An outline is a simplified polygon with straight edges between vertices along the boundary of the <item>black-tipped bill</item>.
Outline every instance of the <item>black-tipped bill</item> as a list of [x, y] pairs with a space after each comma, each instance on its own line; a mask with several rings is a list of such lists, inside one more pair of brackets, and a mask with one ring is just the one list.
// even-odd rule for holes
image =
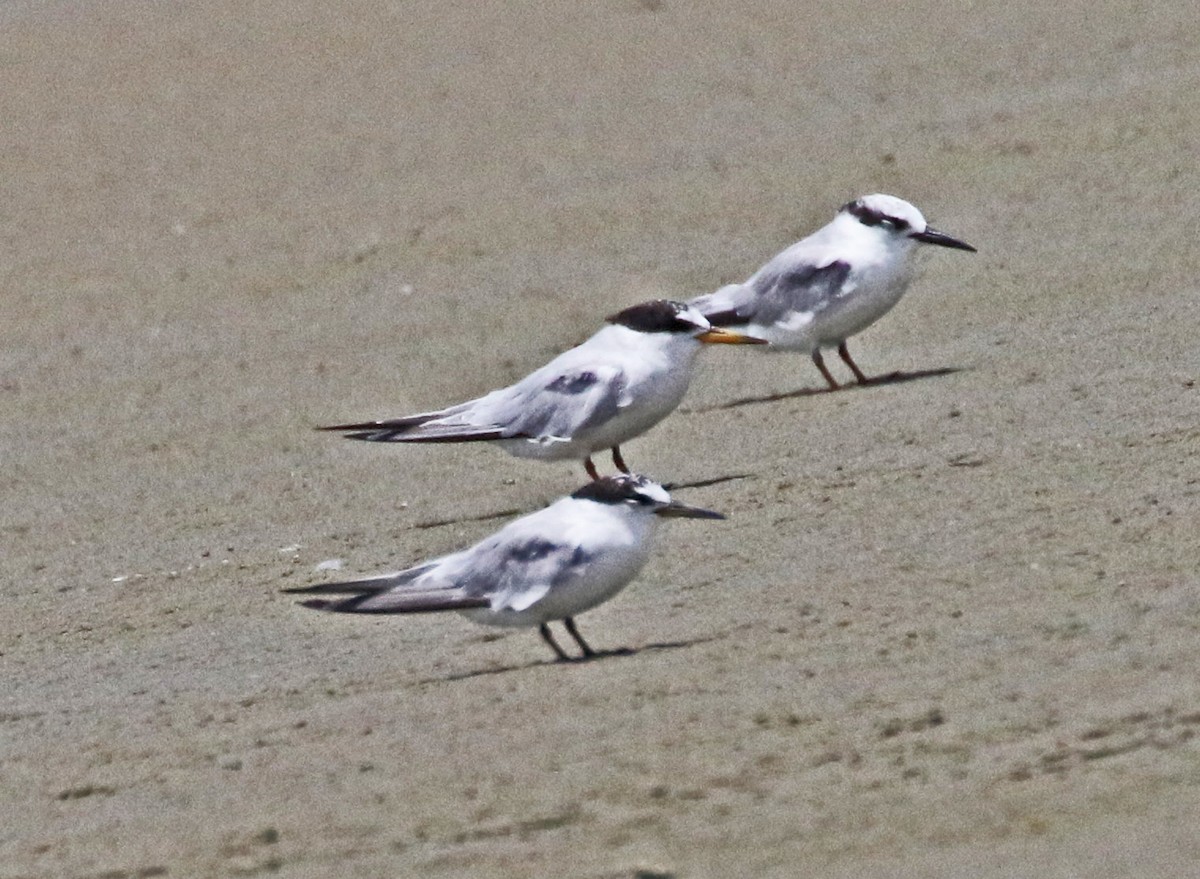
[[909, 237], [924, 243], [973, 252], [977, 252], [976, 248], [960, 240], [939, 231], [931, 227], [927, 227], [923, 232], [911, 233]]
[[673, 500], [670, 504], [655, 510], [656, 514], [663, 517], [675, 517], [690, 518], [723, 520], [728, 517], [718, 512], [684, 504]]

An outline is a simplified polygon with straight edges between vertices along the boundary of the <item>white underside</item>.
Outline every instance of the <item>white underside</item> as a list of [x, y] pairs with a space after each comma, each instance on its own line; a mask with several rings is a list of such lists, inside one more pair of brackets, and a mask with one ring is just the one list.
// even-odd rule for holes
[[792, 312], [770, 325], [749, 324], [745, 332], [767, 339], [771, 343], [766, 350], [812, 352], [820, 348], [836, 347], [852, 336], [864, 330], [893, 308], [903, 296], [909, 284], [910, 274], [897, 265], [898, 270], [886, 274], [878, 268], [865, 274], [865, 278], [858, 280], [852, 275], [847, 281], [847, 291], [818, 312]]
[[463, 610], [462, 615], [479, 624], [506, 627], [528, 627], [577, 615], [602, 603], [617, 594], [637, 575], [648, 559], [657, 516], [632, 514], [611, 516], [602, 521], [593, 518], [587, 526], [590, 533], [581, 536], [595, 554], [576, 576], [549, 589], [548, 584], [527, 583], [518, 595], [498, 597], [492, 608]]

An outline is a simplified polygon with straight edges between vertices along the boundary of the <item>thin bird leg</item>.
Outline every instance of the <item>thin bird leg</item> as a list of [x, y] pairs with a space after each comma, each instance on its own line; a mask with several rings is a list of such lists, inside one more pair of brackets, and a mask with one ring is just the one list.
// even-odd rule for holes
[[541, 636], [545, 641], [553, 650], [560, 661], [570, 661], [571, 657], [559, 646], [552, 636], [551, 632], [547, 623], [542, 623], [539, 627], [539, 632]]
[[584, 460], [585, 469], [590, 478], [595, 481], [600, 479], [598, 472], [589, 455]]
[[583, 653], [583, 658], [590, 658], [598, 655], [587, 643], [582, 637], [578, 631], [572, 617], [566, 617], [563, 621], [565, 627], [569, 634], [573, 637], [580, 647]]
[[850, 356], [846, 341], [842, 341], [837, 349], [840, 356], [853, 372], [859, 384], [868, 384], [870, 380], [859, 368]]
[[630, 470], [627, 466], [620, 452], [619, 446], [615, 446], [611, 448], [612, 459], [614, 464], [623, 474], [630, 474]]
[[823, 358], [818, 348], [813, 350], [811, 355], [813, 362], [820, 371], [828, 383], [830, 390], [836, 390], [840, 387], [838, 383], [825, 365]]

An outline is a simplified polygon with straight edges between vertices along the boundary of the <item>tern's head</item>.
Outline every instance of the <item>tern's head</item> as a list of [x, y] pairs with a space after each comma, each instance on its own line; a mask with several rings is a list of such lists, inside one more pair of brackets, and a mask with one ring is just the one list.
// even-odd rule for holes
[[683, 504], [674, 500], [663, 486], [641, 475], [621, 475], [599, 479], [587, 484], [573, 493], [570, 497], [605, 505], [610, 505], [642, 513], [664, 517], [684, 517], [691, 518], [724, 519], [724, 515], [716, 512]]
[[945, 234], [929, 226], [921, 212], [912, 204], [893, 196], [882, 194], [874, 194], [861, 197], [843, 206], [838, 214], [852, 218], [864, 227], [876, 230], [878, 234], [897, 243], [907, 244], [912, 241], [975, 252], [976, 248], [960, 240]]
[[713, 327], [705, 316], [695, 308], [683, 302], [668, 300], [654, 300], [629, 307], [605, 319], [610, 324], [625, 327], [638, 333], [662, 335], [678, 338], [691, 338], [703, 343], [718, 344], [766, 344], [763, 340], [727, 330]]

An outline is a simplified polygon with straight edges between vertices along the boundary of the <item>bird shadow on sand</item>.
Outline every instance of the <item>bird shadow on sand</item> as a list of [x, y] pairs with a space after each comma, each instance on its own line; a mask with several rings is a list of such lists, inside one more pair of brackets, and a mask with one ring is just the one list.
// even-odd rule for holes
[[597, 651], [590, 657], [577, 657], [566, 660], [549, 659], [516, 665], [500, 666], [451, 674], [445, 676], [421, 679], [417, 683], [423, 685], [455, 682], [522, 671], [549, 666], [560, 666], [567, 667], [592, 664], [600, 661], [632, 657], [640, 655], [677, 650], [718, 640], [725, 634], [715, 634], [696, 638], [673, 641], [655, 642], [635, 648], [620, 648], [609, 650]]
[[416, 530], [422, 530], [436, 528], [459, 523], [472, 522], [486, 521], [514, 516], [527, 511], [517, 508], [513, 508], [482, 514], [427, 521], [415, 523], [412, 527]]
[[880, 386], [900, 384], [931, 378], [940, 377], [966, 371], [965, 367], [944, 367], [934, 369], [911, 371], [898, 371], [870, 378], [865, 384], [856, 382], [842, 385], [837, 388], [821, 387], [808, 387], [786, 392], [762, 396], [740, 398], [727, 402], [686, 410], [689, 412], [700, 413], [737, 408], [742, 406], [772, 402], [801, 397], [819, 396], [848, 391], [867, 389]]
[[693, 481], [663, 483], [663, 488], [669, 491], [705, 487], [743, 479], [754, 478], [755, 474], [747, 473], [740, 473], [717, 476]]
[[[410, 526], [415, 530], [425, 530], [469, 522], [481, 522], [514, 517], [528, 510], [512, 508], [474, 515], [418, 522]], [[743, 473], [718, 476], [694, 481], [664, 484], [664, 488], [670, 491], [681, 489], [699, 488], [753, 477], [754, 474]]]

